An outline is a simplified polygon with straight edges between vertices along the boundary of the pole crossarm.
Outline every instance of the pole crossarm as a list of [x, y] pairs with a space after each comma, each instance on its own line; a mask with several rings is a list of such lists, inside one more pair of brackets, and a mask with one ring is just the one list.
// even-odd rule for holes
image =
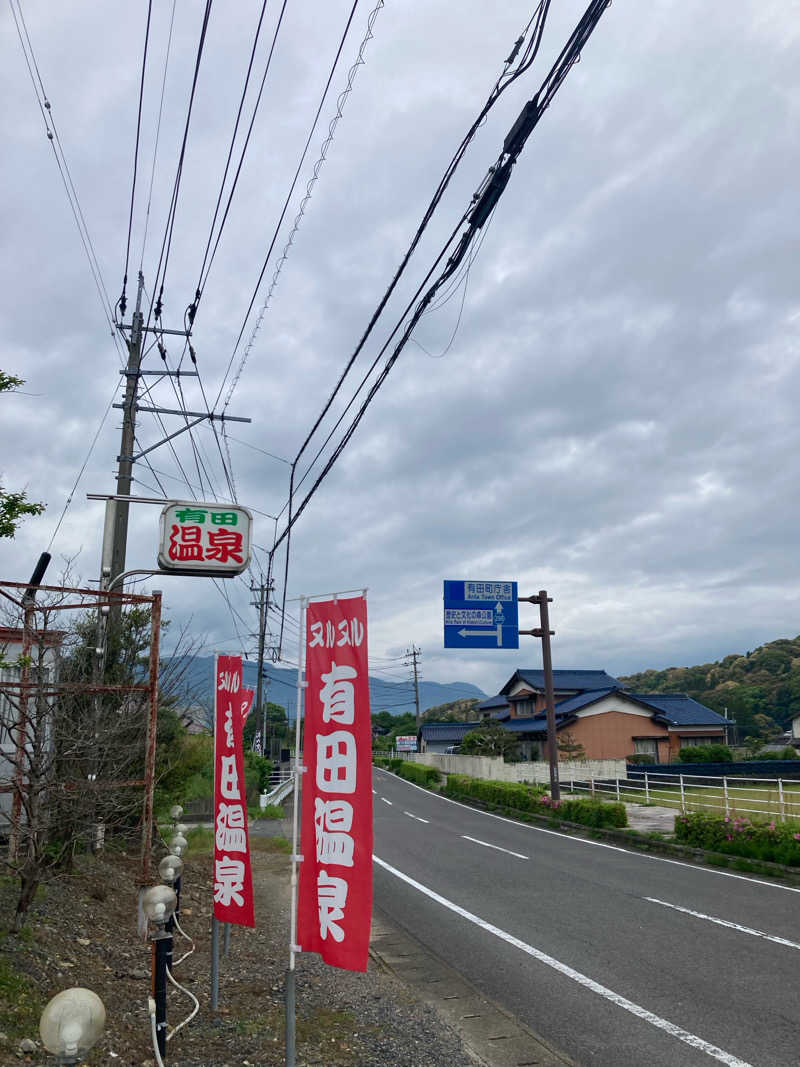
[[[199, 420], [207, 419], [212, 421], [251, 423], [253, 419], [245, 417], [239, 417], [211, 412], [200, 412], [181, 409], [175, 409], [151, 406], [134, 403], [133, 406], [137, 412], [175, 415], [183, 417], [195, 417]], [[130, 405], [123, 403], [116, 403], [112, 405], [116, 409], [126, 410]]]

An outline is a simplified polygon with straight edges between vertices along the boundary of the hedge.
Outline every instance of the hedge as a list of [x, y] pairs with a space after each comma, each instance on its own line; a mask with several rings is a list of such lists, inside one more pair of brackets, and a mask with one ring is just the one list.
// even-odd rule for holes
[[624, 827], [628, 824], [624, 805], [586, 798], [565, 799], [554, 805], [544, 786], [525, 783], [485, 780], [452, 774], [447, 777], [445, 792], [454, 796], [473, 798], [514, 811], [529, 812], [593, 827]]
[[402, 765], [395, 770], [399, 776], [418, 785], [429, 788], [438, 788], [440, 781], [440, 772], [434, 767], [403, 760], [397, 760]]
[[677, 840], [687, 845], [711, 851], [793, 866], [800, 866], [800, 827], [797, 823], [752, 821], [743, 816], [725, 816], [698, 812], [677, 816], [675, 820], [675, 835]]

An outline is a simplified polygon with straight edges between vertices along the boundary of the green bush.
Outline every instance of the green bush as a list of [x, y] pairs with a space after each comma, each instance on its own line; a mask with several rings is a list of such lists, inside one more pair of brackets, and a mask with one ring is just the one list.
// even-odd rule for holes
[[393, 758], [388, 761], [388, 769], [394, 773], [399, 773], [400, 769], [406, 761], [402, 759], [398, 758]]
[[550, 812], [553, 818], [597, 828], [623, 828], [627, 826], [627, 816], [624, 804], [587, 798], [568, 799], [562, 800], [557, 804], [551, 803], [549, 795], [541, 798], [541, 806]]
[[635, 753], [625, 758], [627, 763], [636, 765], [655, 764], [656, 761], [654, 756], [644, 753]]
[[373, 765], [380, 768], [385, 769], [389, 769], [390, 765], [390, 761], [388, 758], [375, 755], [373, 755]]
[[787, 746], [779, 751], [775, 751], [759, 752], [757, 756], [758, 760], [792, 760], [800, 758], [797, 751], [791, 746]]
[[428, 788], [438, 788], [440, 781], [440, 772], [434, 767], [403, 760], [397, 760], [401, 765], [396, 772], [399, 776], [416, 784]]
[[683, 763], [706, 762], [732, 762], [733, 754], [730, 748], [723, 744], [709, 744], [711, 745], [689, 746], [682, 747], [678, 754], [678, 761]]
[[479, 779], [464, 775], [449, 774], [444, 792], [456, 796], [469, 796], [487, 803], [522, 811], [531, 811], [538, 810], [539, 801], [546, 791], [545, 787], [528, 783], [499, 781]]
[[760, 821], [754, 822], [743, 816], [730, 815], [726, 816], [703, 813], [690, 813], [677, 816], [675, 822], [675, 835], [677, 840], [685, 844], [710, 851], [742, 856], [749, 858], [793, 866], [800, 866], [800, 824], [785, 822], [781, 823]]

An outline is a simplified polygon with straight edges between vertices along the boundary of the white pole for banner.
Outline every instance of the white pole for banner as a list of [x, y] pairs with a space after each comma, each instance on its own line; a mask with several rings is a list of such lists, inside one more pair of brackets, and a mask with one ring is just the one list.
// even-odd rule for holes
[[295, 957], [300, 948], [296, 943], [297, 935], [297, 867], [303, 856], [298, 854], [299, 822], [301, 795], [301, 775], [303, 771], [301, 748], [301, 720], [305, 682], [303, 678], [306, 598], [300, 597], [297, 694], [296, 701], [294, 788], [292, 853], [291, 860], [291, 902], [289, 964], [286, 979], [286, 1067], [296, 1067], [296, 1016]]
[[[211, 946], [211, 1010], [215, 1012], [218, 1008], [219, 982], [219, 955], [218, 922], [213, 913], [214, 905], [214, 885], [215, 877], [212, 875], [212, 923]], [[213, 703], [214, 713], [213, 717], [214, 725], [213, 733], [214, 739], [213, 769], [212, 778], [212, 799], [215, 794], [217, 757], [216, 745], [217, 739], [217, 731], [216, 727], [217, 717], [217, 694], [218, 662], [219, 654], [214, 652], [214, 667], [213, 686], [214, 698]]]

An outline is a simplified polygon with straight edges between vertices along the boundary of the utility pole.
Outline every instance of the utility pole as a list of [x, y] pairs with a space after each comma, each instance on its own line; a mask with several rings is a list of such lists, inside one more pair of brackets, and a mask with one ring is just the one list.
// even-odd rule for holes
[[[117, 495], [129, 496], [131, 491], [135, 437], [136, 406], [141, 362], [141, 349], [143, 318], [141, 308], [144, 278], [140, 270], [138, 277], [136, 307], [132, 317], [128, 347], [128, 363], [125, 371], [126, 381], [120, 454], [118, 460], [117, 486], [116, 491]], [[129, 506], [129, 501], [120, 500], [116, 502], [111, 559], [111, 579], [123, 573], [125, 569]]]
[[549, 618], [548, 603], [552, 601], [545, 590], [541, 590], [537, 595], [526, 597], [518, 597], [518, 601], [539, 605], [540, 613], [540, 627], [529, 630], [519, 630], [520, 634], [541, 638], [542, 646], [543, 669], [545, 685], [547, 743], [550, 777], [551, 799], [557, 803], [560, 799], [560, 790], [555, 712], [554, 688], [550, 641], [550, 636], [555, 633], [549, 629]]
[[406, 651], [406, 655], [411, 659], [411, 666], [413, 663], [413, 671], [415, 694], [416, 718], [416, 723], [417, 731], [419, 731], [421, 723], [418, 678], [418, 670], [417, 663], [422, 651], [412, 643], [411, 648]]
[[250, 602], [252, 606], [257, 608], [259, 613], [258, 642], [258, 665], [256, 703], [256, 713], [261, 715], [261, 721], [262, 755], [267, 755], [267, 733], [268, 719], [266, 707], [263, 703], [263, 677], [266, 633], [270, 594], [274, 588], [272, 580], [268, 578], [267, 583], [263, 582], [258, 586], [251, 582], [251, 593], [258, 594], [258, 600]]

